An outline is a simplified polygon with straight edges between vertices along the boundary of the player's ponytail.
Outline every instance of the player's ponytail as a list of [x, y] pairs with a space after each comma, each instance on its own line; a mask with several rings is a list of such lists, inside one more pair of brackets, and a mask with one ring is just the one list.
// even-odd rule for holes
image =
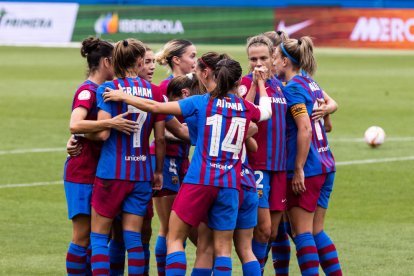
[[230, 91], [238, 86], [242, 73], [242, 69], [240, 65], [237, 61], [230, 59], [223, 59], [217, 63], [217, 65], [214, 71], [214, 74], [216, 85], [215, 89], [211, 93], [211, 98], [221, 98], [227, 94]]
[[138, 70], [139, 70], [138, 63], [139, 58], [144, 58], [146, 50], [146, 47], [141, 41], [131, 38], [119, 41], [118, 41], [115, 46], [113, 57], [113, 61], [114, 69], [116, 77], [121, 78], [125, 78], [128, 71], [133, 72], [137, 74]]
[[111, 43], [108, 42], [95, 37], [88, 37], [82, 41], [82, 46], [80, 50], [82, 57], [86, 58], [88, 65], [88, 70], [87, 75], [89, 75], [97, 70], [98, 70], [101, 58], [111, 58], [114, 47]]
[[311, 37], [305, 36], [298, 39], [289, 39], [280, 44], [280, 50], [283, 57], [287, 57], [291, 62], [294, 67], [297, 67], [305, 71], [310, 75], [312, 75], [316, 72], [317, 64], [315, 58], [313, 54], [313, 43]]
[[289, 37], [287, 33], [283, 31], [271, 31], [263, 33], [263, 35], [270, 39], [272, 43], [274, 48], [278, 46], [279, 44], [288, 39], [289, 39]]
[[216, 52], [208, 52], [204, 54], [197, 60], [197, 66], [202, 70], [209, 68], [213, 71], [214, 71], [218, 62], [224, 59], [230, 59], [230, 56], [224, 53], [222, 54], [220, 54]]
[[168, 65], [173, 71], [173, 64], [172, 60], [174, 56], [179, 57], [181, 57], [189, 46], [193, 45], [191, 41], [180, 39], [175, 39], [166, 43], [161, 51], [160, 51], [155, 55], [155, 59], [158, 64], [165, 66]]

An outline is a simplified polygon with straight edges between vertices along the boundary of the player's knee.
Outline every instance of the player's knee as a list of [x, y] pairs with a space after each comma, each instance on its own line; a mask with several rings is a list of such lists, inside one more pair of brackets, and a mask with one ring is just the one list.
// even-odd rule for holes
[[257, 226], [254, 232], [254, 236], [255, 240], [260, 241], [258, 242], [266, 243], [269, 241], [271, 234], [271, 226], [267, 224], [262, 224]]

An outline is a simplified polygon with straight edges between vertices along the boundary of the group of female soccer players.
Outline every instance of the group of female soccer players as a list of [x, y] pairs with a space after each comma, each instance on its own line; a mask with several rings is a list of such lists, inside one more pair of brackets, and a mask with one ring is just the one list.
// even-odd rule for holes
[[[318, 275], [320, 264], [326, 275], [342, 275], [335, 246], [323, 229], [325, 215], [334, 179], [335, 165], [326, 136], [331, 127], [329, 115], [337, 109], [335, 101], [327, 95], [311, 77], [317, 68], [311, 38], [290, 39], [283, 32], [268, 32], [247, 39], [247, 51], [250, 73], [242, 77], [241, 65], [226, 54], [208, 52], [197, 58], [196, 46], [186, 40], [171, 40], [157, 54], [137, 39], [125, 39], [113, 44], [97, 38], [87, 38], [82, 42], [81, 55], [87, 59], [88, 69], [87, 80], [81, 84], [74, 95], [70, 125], [72, 136], [68, 142], [69, 155], [65, 167], [64, 183], [69, 215], [73, 225], [73, 236], [66, 257], [67, 275], [123, 275], [127, 251], [128, 275], [149, 275], [150, 241], [154, 202], [160, 223], [155, 249], [158, 275], [185, 275], [187, 264], [185, 250], [187, 238], [198, 247], [192, 275], [232, 275], [232, 244], [242, 264], [243, 275], [261, 275], [271, 249], [275, 275], [289, 275], [290, 235], [296, 246], [298, 261], [302, 275]], [[171, 68], [171, 75], [158, 86], [151, 84], [156, 62]], [[196, 146], [190, 161], [189, 154], [191, 145]], [[149, 142], [152, 131], [155, 141]]]

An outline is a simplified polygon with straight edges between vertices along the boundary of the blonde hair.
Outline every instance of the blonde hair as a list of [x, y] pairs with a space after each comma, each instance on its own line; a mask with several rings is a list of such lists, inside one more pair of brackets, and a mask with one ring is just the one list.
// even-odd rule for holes
[[172, 70], [173, 68], [172, 58], [175, 56], [180, 57], [185, 53], [187, 47], [193, 45], [191, 41], [180, 39], [175, 39], [166, 43], [161, 51], [156, 54], [155, 57], [157, 63], [164, 66], [168, 65]]
[[262, 45], [267, 47], [269, 49], [269, 53], [272, 54], [274, 53], [273, 45], [272, 41], [266, 36], [262, 34], [260, 35], [254, 36], [247, 39], [246, 50], [248, 51], [250, 47], [254, 46], [258, 46]]
[[141, 41], [131, 38], [119, 41], [115, 45], [113, 56], [113, 62], [115, 75], [119, 78], [125, 78], [127, 73], [128, 69], [135, 68], [138, 57], [144, 58], [146, 50], [145, 45]]
[[293, 65], [305, 71], [310, 75], [312, 75], [316, 72], [317, 64], [315, 58], [313, 54], [313, 44], [312, 40], [309, 36], [305, 36], [298, 39], [288, 39], [284, 41], [280, 44], [279, 50], [280, 50], [282, 56], [287, 57], [291, 61]]
[[276, 47], [281, 43], [286, 40], [290, 38], [289, 37], [287, 33], [283, 31], [271, 31], [263, 33], [263, 35], [270, 39], [273, 45], [273, 47]]

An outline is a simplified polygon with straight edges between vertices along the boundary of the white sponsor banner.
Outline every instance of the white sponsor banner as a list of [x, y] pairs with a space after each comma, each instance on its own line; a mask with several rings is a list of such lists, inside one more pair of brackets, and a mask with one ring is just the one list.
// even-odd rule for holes
[[60, 43], [66, 43], [71, 41], [73, 31], [76, 20], [79, 5], [75, 3], [22, 3], [0, 2], [0, 44], [7, 44]]

